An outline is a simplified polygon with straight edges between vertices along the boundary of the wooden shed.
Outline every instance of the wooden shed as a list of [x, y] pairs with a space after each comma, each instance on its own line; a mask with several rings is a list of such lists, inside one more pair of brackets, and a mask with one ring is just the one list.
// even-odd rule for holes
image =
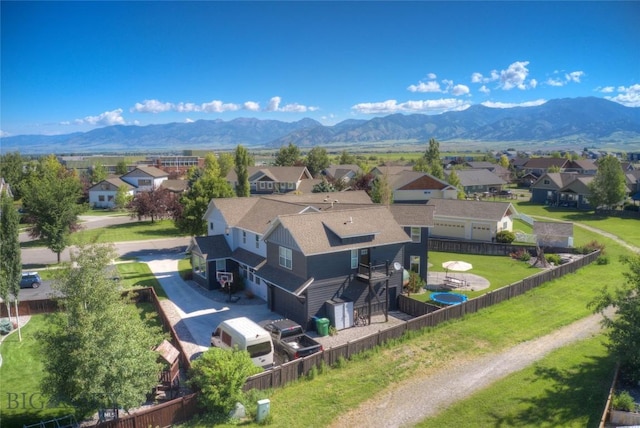
[[156, 395], [164, 395], [165, 397], [172, 398], [174, 391], [178, 391], [180, 378], [179, 365], [179, 358], [180, 354], [179, 350], [168, 341], [164, 340], [155, 350], [158, 354], [158, 360], [163, 366], [163, 368], [159, 375], [159, 380], [158, 385], [156, 388]]

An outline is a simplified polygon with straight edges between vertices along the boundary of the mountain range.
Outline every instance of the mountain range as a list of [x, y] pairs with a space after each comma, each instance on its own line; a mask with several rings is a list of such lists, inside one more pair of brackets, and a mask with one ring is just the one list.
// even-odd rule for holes
[[588, 97], [551, 100], [539, 106], [503, 109], [474, 105], [465, 110], [434, 115], [414, 114], [396, 114], [364, 120], [349, 119], [331, 126], [325, 126], [315, 120], [307, 118], [294, 122], [240, 118], [227, 121], [219, 120], [201, 120], [190, 123], [173, 123], [142, 126], [114, 125], [85, 132], [54, 136], [28, 135], [5, 137], [0, 140], [2, 152], [19, 151], [24, 154], [57, 153], [84, 153], [176, 151], [187, 149], [233, 149], [239, 144], [252, 148], [277, 148], [292, 143], [302, 148], [341, 144], [345, 147], [396, 141], [423, 143], [433, 137], [441, 143], [451, 142], [500, 143], [519, 143], [534, 147], [552, 143], [578, 147], [607, 145], [636, 147], [640, 146], [640, 108], [631, 108], [602, 98]]

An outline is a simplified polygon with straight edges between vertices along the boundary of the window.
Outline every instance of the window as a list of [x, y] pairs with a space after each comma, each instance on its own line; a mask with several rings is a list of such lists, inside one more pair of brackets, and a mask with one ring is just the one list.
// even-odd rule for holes
[[550, 180], [546, 179], [544, 181], [543, 179], [543, 184], [548, 185], [550, 184]]
[[98, 199], [100, 203], [101, 202], [104, 202], [105, 200], [105, 196], [103, 195], [99, 195]]
[[267, 182], [267, 189], [272, 189], [273, 187], [273, 183], [271, 182]]
[[410, 256], [410, 271], [420, 274], [420, 256]]
[[107, 200], [110, 202], [114, 200], [114, 196], [112, 195], [108, 195]]
[[358, 268], [358, 250], [351, 250], [350, 256], [351, 260], [351, 269], [355, 269]]
[[258, 250], [260, 247], [260, 237], [257, 233], [255, 236], [255, 246]]
[[209, 225], [210, 227], [210, 231], [214, 231], [214, 223], [212, 222], [211, 221]]
[[138, 184], [138, 186], [151, 186], [152, 184], [152, 180], [148, 179], [139, 179]]
[[253, 269], [249, 269], [249, 281], [254, 282], [254, 274], [255, 270]]
[[259, 188], [261, 189], [265, 189], [265, 182], [259, 182], [259, 186], [260, 184]]
[[421, 229], [418, 227], [411, 227], [411, 238], [414, 243], [420, 243], [421, 241]]
[[223, 272], [227, 271], [226, 270], [226, 260], [224, 259], [217, 259], [216, 262], [216, 271]]
[[279, 262], [280, 266], [284, 267], [290, 270], [292, 269], [292, 250], [288, 248], [283, 247], [279, 247]]
[[197, 274], [205, 278], [207, 277], [207, 274], [206, 261], [201, 255], [197, 254], [192, 254], [192, 261], [193, 271]]
[[247, 240], [247, 236], [246, 231], [243, 231], [242, 234], [242, 240], [243, 244], [246, 244]]

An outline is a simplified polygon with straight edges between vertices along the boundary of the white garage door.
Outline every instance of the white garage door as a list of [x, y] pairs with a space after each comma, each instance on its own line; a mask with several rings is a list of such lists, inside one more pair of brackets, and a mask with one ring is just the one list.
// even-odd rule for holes
[[461, 239], [465, 239], [465, 228], [464, 223], [460, 223], [441, 221], [436, 221], [432, 230], [432, 236], [451, 238]]
[[483, 224], [478, 224], [474, 223], [472, 226], [472, 239], [475, 240], [487, 241], [491, 241], [491, 230], [489, 225]]

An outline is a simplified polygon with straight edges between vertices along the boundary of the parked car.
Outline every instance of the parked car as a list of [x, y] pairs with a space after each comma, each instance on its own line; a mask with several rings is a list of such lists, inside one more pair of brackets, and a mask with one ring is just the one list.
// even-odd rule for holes
[[41, 277], [39, 276], [38, 272], [27, 272], [22, 274], [20, 284], [20, 288], [37, 288], [41, 285], [42, 281]]
[[322, 345], [306, 334], [300, 325], [288, 319], [284, 319], [267, 323], [264, 328], [270, 332], [275, 347], [282, 355], [285, 362], [310, 355], [323, 350]]

